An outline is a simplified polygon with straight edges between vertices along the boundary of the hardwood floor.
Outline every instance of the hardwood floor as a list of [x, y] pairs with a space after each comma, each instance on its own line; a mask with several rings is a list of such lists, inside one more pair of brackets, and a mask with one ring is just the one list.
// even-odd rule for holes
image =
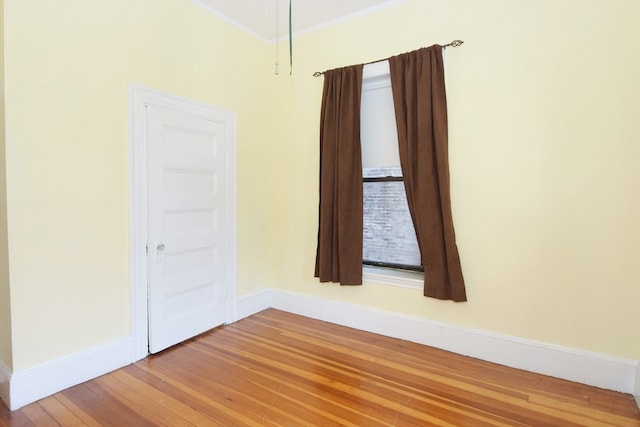
[[270, 309], [231, 325], [222, 327], [134, 364], [11, 412], [4, 407], [0, 408], [0, 426], [376, 426], [640, 426], [640, 414], [632, 396], [512, 369], [412, 343], [371, 334]]

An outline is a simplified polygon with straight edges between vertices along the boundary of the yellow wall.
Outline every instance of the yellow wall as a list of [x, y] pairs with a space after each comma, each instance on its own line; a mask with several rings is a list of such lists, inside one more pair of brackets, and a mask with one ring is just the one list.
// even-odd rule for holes
[[[89, 0], [43, 1], [5, 0], [5, 57], [7, 187], [14, 372], [129, 335], [129, 265], [128, 84], [134, 83], [238, 111], [238, 295], [273, 287], [618, 356], [640, 359], [640, 270], [639, 266], [640, 216], [640, 94], [638, 50], [640, 2], [500, 1], [407, 1], [397, 7], [294, 40], [294, 75], [273, 76], [273, 47], [258, 41], [184, 0]], [[425, 298], [417, 291], [373, 284], [353, 288], [319, 284], [313, 277], [317, 224], [318, 124], [322, 79], [310, 77], [314, 71], [377, 59], [454, 38], [465, 39], [465, 46], [448, 51], [446, 65], [449, 102], [452, 194], [459, 246], [470, 302], [458, 304]], [[7, 283], [0, 281], [0, 309], [8, 308]]]
[[[295, 40], [295, 76], [280, 82], [282, 138], [272, 144], [273, 187], [270, 222], [273, 259], [270, 280], [273, 287], [540, 341], [640, 360], [640, 52], [640, 3], [632, 1], [408, 1], [386, 11], [305, 36]], [[374, 60], [435, 43], [443, 43], [459, 38], [466, 44], [445, 53], [450, 124], [450, 151], [453, 211], [469, 302], [457, 304], [425, 298], [417, 291], [368, 283], [361, 288], [319, 284], [313, 277], [317, 226], [318, 122], [322, 80], [310, 76], [315, 71]]]
[[33, 1], [7, 0], [5, 6], [6, 101], [8, 198], [13, 332], [13, 366], [16, 371], [130, 335], [128, 117], [128, 86], [131, 82], [238, 112], [238, 263], [242, 267], [238, 274], [238, 292], [247, 293], [259, 289], [267, 275], [265, 220], [257, 207], [266, 203], [264, 158], [268, 145], [264, 143], [272, 120], [265, 101], [264, 76], [273, 73], [264, 44], [186, 1], [106, 0]]
[[8, 251], [7, 215], [6, 194], [6, 168], [5, 155], [4, 90], [4, 20], [3, 16], [4, 6], [4, 0], [0, 0], [0, 362], [4, 363], [10, 370], [12, 366], [11, 335], [10, 297], [9, 278]]

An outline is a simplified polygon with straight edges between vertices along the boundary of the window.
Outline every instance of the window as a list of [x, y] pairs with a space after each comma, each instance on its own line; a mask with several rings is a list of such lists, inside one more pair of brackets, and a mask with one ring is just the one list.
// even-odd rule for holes
[[[389, 58], [387, 63], [379, 62], [387, 71], [372, 76], [369, 69], [365, 77], [363, 64], [326, 71], [321, 110], [318, 242], [314, 275], [322, 282], [331, 282], [346, 285], [362, 285], [367, 279], [367, 267], [363, 268], [363, 201], [364, 185], [362, 181], [363, 162], [361, 144], [361, 101], [364, 81], [368, 83], [366, 92], [375, 93], [371, 89], [387, 75], [392, 77], [393, 95], [397, 92], [400, 108], [393, 112], [401, 126], [397, 128], [398, 144], [403, 150], [392, 149], [410, 169], [403, 171], [404, 186], [410, 190], [407, 196], [420, 246], [421, 258], [425, 263], [425, 273], [415, 273], [422, 278], [424, 296], [459, 302], [467, 300], [452, 218], [448, 169], [440, 166], [448, 164], [448, 147], [447, 110], [441, 45], [435, 45]], [[368, 163], [369, 153], [386, 152], [393, 144], [369, 144], [365, 134], [365, 169], [373, 167], [394, 167], [386, 162], [390, 156], [383, 155], [384, 164]], [[365, 128], [370, 128], [371, 122], [377, 122], [376, 118], [368, 118], [365, 110]], [[373, 130], [372, 135], [381, 135], [383, 131]], [[365, 109], [371, 104], [365, 99]]]
[[422, 287], [423, 269], [413, 223], [408, 209], [398, 151], [398, 143], [390, 79], [387, 62], [365, 65], [363, 76], [363, 84], [361, 104], [361, 128], [364, 204], [363, 264], [365, 276], [371, 279], [371, 274], [375, 274], [375, 280], [387, 283], [386, 277], [398, 278], [403, 277], [411, 280], [410, 287]]
[[379, 167], [363, 169], [364, 207], [363, 264], [374, 266], [414, 271], [423, 271], [421, 263], [419, 250], [411, 217], [408, 208], [400, 167]]

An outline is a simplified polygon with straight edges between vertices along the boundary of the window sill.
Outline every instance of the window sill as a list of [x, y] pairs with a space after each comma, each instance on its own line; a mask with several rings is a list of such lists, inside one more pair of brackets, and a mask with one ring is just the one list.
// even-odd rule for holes
[[363, 281], [366, 282], [402, 287], [412, 289], [422, 290], [424, 282], [423, 273], [397, 270], [370, 266], [363, 266]]

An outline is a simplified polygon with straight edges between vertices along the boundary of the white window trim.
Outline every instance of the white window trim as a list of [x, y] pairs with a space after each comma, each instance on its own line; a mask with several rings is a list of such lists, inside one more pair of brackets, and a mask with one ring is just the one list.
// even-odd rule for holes
[[[372, 266], [363, 266], [363, 282], [401, 287], [410, 289], [419, 290], [423, 290], [424, 278], [423, 273], [417, 272], [397, 270]], [[389, 85], [389, 76], [390, 74], [389, 63], [387, 60], [365, 65], [363, 69], [363, 86], [364, 90]]]
[[363, 70], [363, 84], [365, 84], [365, 81], [378, 77], [382, 77], [389, 78], [390, 73], [390, 69], [388, 60], [381, 61], [364, 65]]
[[363, 266], [363, 282], [394, 286], [418, 290], [423, 290], [424, 278], [423, 273], [417, 272], [397, 270], [372, 266]]

